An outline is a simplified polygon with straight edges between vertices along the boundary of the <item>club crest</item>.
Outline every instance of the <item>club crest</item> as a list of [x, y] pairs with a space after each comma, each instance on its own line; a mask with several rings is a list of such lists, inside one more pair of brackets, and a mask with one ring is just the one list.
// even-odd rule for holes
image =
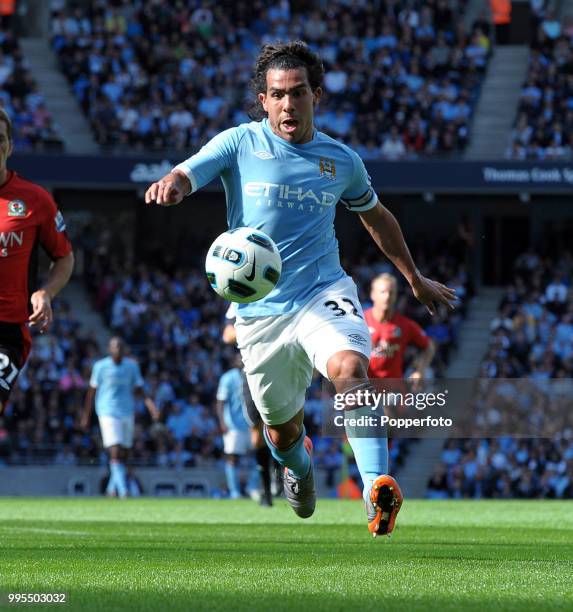
[[15, 217], [24, 217], [27, 211], [26, 206], [24, 202], [20, 200], [13, 200], [8, 203], [8, 216]]

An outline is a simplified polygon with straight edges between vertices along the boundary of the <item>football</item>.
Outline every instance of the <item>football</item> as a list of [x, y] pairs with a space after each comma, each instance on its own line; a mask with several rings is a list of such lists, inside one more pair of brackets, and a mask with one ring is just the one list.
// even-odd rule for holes
[[282, 267], [282, 262], [277, 246], [271, 238], [260, 230], [248, 227], [242, 227], [225, 232], [216, 238], [209, 249], [206, 259], [205, 267], [208, 280], [215, 292], [225, 299], [240, 303], [249, 303], [262, 299], [274, 289], [280, 278]]

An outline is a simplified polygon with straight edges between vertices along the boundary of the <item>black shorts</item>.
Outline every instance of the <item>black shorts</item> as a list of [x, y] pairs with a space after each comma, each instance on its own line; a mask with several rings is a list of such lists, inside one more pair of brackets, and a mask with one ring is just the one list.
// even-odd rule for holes
[[245, 419], [250, 427], [253, 428], [258, 427], [262, 420], [253, 400], [249, 389], [245, 373], [242, 370], [244, 404], [245, 408], [244, 413]]
[[0, 322], [0, 402], [5, 404], [8, 399], [11, 392], [14, 387], [19, 373], [25, 363], [28, 356], [31, 344], [31, 340], [29, 332], [26, 326], [16, 323]]

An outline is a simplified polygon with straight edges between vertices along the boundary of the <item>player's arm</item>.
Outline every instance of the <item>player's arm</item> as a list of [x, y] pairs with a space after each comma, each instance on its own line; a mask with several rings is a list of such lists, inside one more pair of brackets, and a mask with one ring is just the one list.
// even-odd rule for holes
[[95, 393], [96, 393], [96, 388], [90, 385], [87, 391], [84, 404], [84, 409], [79, 426], [86, 431], [89, 427], [93, 410]]
[[224, 328], [222, 338], [224, 344], [236, 344], [236, 331], [235, 327], [233, 323], [227, 323]]
[[69, 281], [73, 270], [74, 258], [72, 246], [66, 232], [66, 225], [63, 217], [52, 197], [39, 187], [37, 193], [39, 208], [43, 213], [39, 225], [39, 241], [43, 248], [52, 260], [46, 283], [31, 295], [32, 313], [29, 319], [30, 325], [38, 325], [41, 333], [45, 332], [51, 323], [53, 318], [51, 303], [53, 299]]
[[46, 283], [39, 289], [33, 293], [30, 299], [32, 306], [32, 313], [29, 318], [29, 322], [31, 326], [39, 325], [40, 333], [44, 333], [49, 327], [53, 319], [53, 314], [51, 304], [52, 300], [63, 288], [68, 282], [71, 277], [74, 265], [74, 256], [72, 251], [66, 255], [55, 260], [50, 267]]
[[209, 141], [199, 152], [178, 165], [170, 172], [149, 187], [145, 195], [145, 203], [150, 204], [154, 203], [161, 206], [170, 206], [178, 204], [187, 196], [209, 183], [233, 163], [239, 143], [245, 132], [245, 128], [232, 128], [222, 132]]
[[455, 291], [438, 282], [424, 277], [416, 267], [405, 241], [400, 227], [393, 214], [378, 201], [375, 206], [363, 212], [358, 213], [363, 224], [381, 250], [392, 262], [404, 276], [410, 285], [415, 297], [426, 306], [430, 314], [434, 315], [436, 311], [436, 303], [443, 304], [453, 310], [451, 301], [455, 299]]
[[218, 417], [220, 429], [222, 433], [227, 433], [227, 427], [224, 418], [224, 402], [220, 400], [216, 400], [216, 412]]
[[130, 363], [133, 369], [133, 392], [136, 397], [142, 397], [145, 405], [153, 421], [159, 420], [160, 416], [160, 412], [157, 408], [154, 401], [145, 390], [144, 382], [138, 362], [134, 359], [130, 359]]
[[237, 340], [236, 330], [235, 326], [236, 316], [236, 310], [237, 304], [232, 302], [226, 312], [225, 317], [226, 321], [222, 336], [222, 340], [224, 344], [231, 345], [236, 344]]
[[415, 370], [409, 377], [416, 380], [423, 379], [427, 368], [428, 368], [432, 361], [435, 354], [435, 345], [431, 339], [429, 342], [427, 348], [421, 351], [414, 363]]
[[143, 398], [144, 403], [153, 421], [158, 421], [161, 415], [160, 412], [152, 398], [146, 393], [143, 387], [138, 387], [134, 390], [136, 395]]
[[175, 169], [149, 187], [145, 195], [145, 202], [149, 204], [154, 202], [158, 205], [165, 206], [171, 206], [179, 204], [192, 190], [191, 181], [182, 171]]

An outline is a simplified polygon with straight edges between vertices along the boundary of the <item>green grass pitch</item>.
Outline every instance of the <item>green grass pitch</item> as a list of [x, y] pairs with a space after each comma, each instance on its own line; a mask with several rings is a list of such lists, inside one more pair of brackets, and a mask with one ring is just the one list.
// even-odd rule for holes
[[[319, 500], [315, 515], [307, 521], [298, 520], [282, 499], [272, 509], [260, 508], [254, 502], [180, 499], [8, 499], [0, 499], [0, 588], [5, 606], [7, 592], [69, 592], [69, 603], [48, 609], [93, 611], [250, 610], [280, 611], [389, 610], [573, 610], [573, 502], [547, 501], [405, 501], [393, 538], [370, 538], [360, 502]], [[47, 609], [37, 606], [9, 606], [13, 609]]]

